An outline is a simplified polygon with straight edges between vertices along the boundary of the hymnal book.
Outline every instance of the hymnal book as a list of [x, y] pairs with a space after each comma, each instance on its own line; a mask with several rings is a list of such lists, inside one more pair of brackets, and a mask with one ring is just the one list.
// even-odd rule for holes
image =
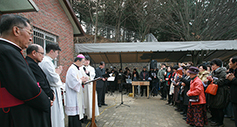
[[92, 80], [90, 80], [86, 82], [84, 83], [87, 84], [91, 82], [96, 81], [101, 79], [103, 78], [99, 77]]
[[112, 76], [108, 78], [107, 81], [114, 81], [115, 79], [115, 77], [112, 77]]

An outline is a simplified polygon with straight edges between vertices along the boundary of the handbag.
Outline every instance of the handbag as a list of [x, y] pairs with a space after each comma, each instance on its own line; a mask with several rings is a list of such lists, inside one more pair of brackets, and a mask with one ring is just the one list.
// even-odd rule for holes
[[210, 83], [205, 91], [205, 93], [211, 94], [212, 95], [216, 95], [218, 89], [218, 85], [217, 85], [212, 82], [211, 81], [211, 85]]
[[199, 102], [199, 96], [198, 95], [196, 96], [189, 96], [189, 102]]

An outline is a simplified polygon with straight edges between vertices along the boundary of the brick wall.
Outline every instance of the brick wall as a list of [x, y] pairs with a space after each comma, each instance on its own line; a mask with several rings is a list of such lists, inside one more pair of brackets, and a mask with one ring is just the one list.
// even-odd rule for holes
[[42, 30], [53, 34], [57, 36], [58, 36], [58, 43], [62, 50], [59, 55], [59, 64], [63, 66], [64, 67], [63, 71], [61, 75], [62, 81], [65, 82], [65, 79], [66, 73], [70, 65], [72, 64], [73, 60], [74, 49], [73, 34], [73, 28], [68, 18], [60, 4], [58, 0], [34, 0], [39, 9], [39, 12], [31, 12], [17, 13], [29, 19], [34, 27], [36, 27]]

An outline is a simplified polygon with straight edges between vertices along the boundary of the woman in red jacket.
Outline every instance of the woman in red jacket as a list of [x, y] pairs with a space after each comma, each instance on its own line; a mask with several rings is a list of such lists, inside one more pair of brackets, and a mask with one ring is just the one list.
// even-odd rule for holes
[[[205, 103], [206, 105], [206, 98], [204, 92], [204, 88], [202, 82], [197, 76], [199, 69], [196, 67], [190, 67], [188, 73], [190, 73], [191, 82], [190, 83], [190, 89], [187, 93], [190, 99], [188, 100], [190, 101], [189, 103], [187, 117], [187, 124], [189, 124], [193, 126], [199, 127], [203, 127], [203, 126], [208, 124], [208, 120], [207, 117]], [[198, 96], [196, 100], [197, 101], [193, 101], [196, 99], [191, 100], [194, 96]]]

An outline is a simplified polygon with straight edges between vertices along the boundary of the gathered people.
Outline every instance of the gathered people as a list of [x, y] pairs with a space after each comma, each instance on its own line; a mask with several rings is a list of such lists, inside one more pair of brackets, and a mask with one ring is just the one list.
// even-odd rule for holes
[[204, 92], [204, 88], [202, 82], [198, 77], [197, 75], [199, 71], [200, 70], [196, 67], [192, 67], [194, 66], [190, 67], [188, 72], [190, 76], [191, 80], [190, 85], [190, 89], [187, 93], [187, 96], [189, 96], [189, 101], [193, 96], [194, 100], [195, 101], [189, 102], [189, 103], [187, 115], [187, 121], [186, 119], [187, 124], [194, 126], [201, 127], [208, 124], [207, 116], [207, 112], [205, 104], [206, 104], [206, 100]]
[[[26, 50], [27, 53], [26, 60], [37, 81], [38, 84], [44, 91], [50, 99], [51, 101], [51, 106], [53, 105], [53, 101], [55, 100], [54, 92], [53, 91], [50, 87], [49, 83], [45, 74], [41, 68], [39, 67], [38, 63], [42, 61], [44, 57], [44, 52], [43, 47], [37, 44], [30, 44]], [[51, 127], [51, 113], [49, 112], [50, 113], [45, 113], [46, 121], [44, 126], [47, 127]]]
[[[93, 118], [92, 117], [92, 107], [93, 91], [93, 82], [90, 83], [86, 85], [84, 85], [84, 96], [85, 112], [85, 116], [89, 119]], [[93, 80], [95, 76], [95, 71], [94, 67], [90, 66], [90, 57], [87, 55], [85, 55], [85, 59], [84, 63], [80, 68], [80, 70], [84, 77], [88, 77], [89, 80]], [[99, 109], [97, 103], [98, 105], [97, 95], [96, 93], [95, 104], [96, 102], [95, 107], [95, 116], [98, 116], [99, 114]]]
[[172, 71], [172, 67], [171, 66], [167, 66], [166, 79], [165, 77], [167, 89], [168, 99], [167, 105], [172, 105], [173, 103], [173, 99], [172, 96], [173, 98], [171, 91], [170, 93], [171, 85]]
[[46, 75], [47, 79], [49, 82], [51, 88], [55, 94], [55, 100], [53, 105], [51, 108], [51, 113], [52, 127], [65, 127], [64, 120], [64, 112], [62, 99], [61, 90], [64, 86], [60, 78], [60, 75], [62, 71], [62, 66], [59, 66], [57, 69], [53, 62], [58, 55], [61, 50], [58, 44], [52, 43], [46, 45], [46, 55], [43, 59], [42, 62], [39, 63], [39, 65], [43, 71]]
[[176, 72], [179, 67], [177, 66], [179, 65], [174, 65], [172, 68], [172, 72], [173, 72], [171, 76], [171, 80], [170, 78], [171, 81], [169, 95], [170, 95], [172, 99], [171, 102], [172, 102], [171, 105], [176, 105], [175, 100], [175, 96], [174, 98], [175, 92], [175, 86], [177, 83], [177, 77], [178, 77]]
[[108, 91], [112, 92], [111, 93], [112, 96], [115, 91], [116, 83], [116, 79], [115, 81], [117, 74], [118, 73], [116, 73], [114, 68], [113, 68], [110, 73], [109, 76], [110, 74], [111, 80], [108, 79], [108, 83], [109, 83], [108, 87]]
[[212, 123], [211, 126], [223, 126], [224, 114], [224, 109], [227, 105], [228, 97], [228, 90], [227, 85], [225, 82], [226, 74], [226, 70], [223, 66], [222, 68], [222, 62], [220, 59], [216, 58], [211, 61], [212, 72], [210, 77], [209, 75], [207, 78], [208, 80], [208, 84], [213, 83], [217, 85], [218, 85], [218, 89], [216, 95], [214, 95], [208, 94], [208, 102], [209, 108], [211, 112], [212, 117], [211, 118]]
[[167, 88], [165, 80], [166, 70], [166, 64], [162, 64], [160, 70], [158, 72], [157, 76], [159, 80], [161, 95], [161, 100], [166, 100], [167, 98]]
[[95, 72], [96, 74], [95, 78], [101, 77], [103, 79], [101, 80], [95, 81], [97, 82], [96, 89], [98, 96], [97, 95], [98, 99], [98, 106], [101, 107], [102, 105], [107, 106], [107, 104], [105, 104], [105, 97], [106, 83], [105, 85], [106, 78], [103, 77], [103, 76], [105, 73], [105, 68], [104, 70], [105, 64], [103, 61], [101, 61], [99, 66], [100, 67], [96, 68]]
[[139, 81], [139, 75], [136, 69], [137, 68], [134, 68], [132, 74], [132, 81]]
[[[140, 81], [140, 78], [138, 73], [136, 69], [137, 68], [134, 68], [132, 74], [132, 81]], [[136, 86], [135, 87], [135, 92], [138, 94], [140, 94], [140, 85]]]
[[48, 118], [44, 116], [50, 112], [50, 100], [47, 95], [42, 88], [37, 85], [37, 81], [35, 77], [23, 56], [22, 51], [27, 48], [30, 42], [32, 42], [32, 35], [33, 31], [30, 22], [27, 18], [17, 15], [10, 14], [1, 15], [0, 24], [0, 121], [1, 127], [47, 127], [50, 125], [44, 121], [48, 121]]
[[152, 92], [153, 96], [157, 96], [158, 94], [158, 90], [159, 92], [158, 87], [159, 83], [158, 85], [159, 81], [157, 75], [158, 71], [157, 73], [156, 68], [151, 68], [149, 72], [150, 78], [151, 76], [150, 87], [151, 89], [153, 93]]
[[208, 85], [204, 83], [207, 82], [207, 77], [209, 76], [210, 72], [207, 71], [207, 66], [205, 64], [201, 64], [198, 66], [199, 70], [198, 77], [202, 80], [205, 90], [207, 86]]
[[181, 84], [180, 77], [178, 75], [178, 71], [182, 71], [183, 69], [184, 68], [180, 67], [174, 72], [176, 72], [174, 76], [174, 80], [173, 83], [174, 87], [174, 91], [173, 100], [175, 104], [175, 106], [176, 106], [178, 107], [174, 110], [178, 111], [182, 111], [181, 103], [180, 98], [180, 93], [179, 95], [180, 91]]
[[188, 69], [189, 71], [188, 67], [184, 66], [182, 67], [183, 69], [183, 75], [179, 75], [182, 87], [181, 89], [181, 93], [180, 93], [183, 99], [182, 102], [183, 102], [182, 104], [183, 112], [181, 112], [181, 116], [182, 115], [185, 117], [182, 119], [186, 120], [187, 113], [189, 102], [189, 97], [187, 95], [188, 90], [189, 92], [190, 86], [191, 77], [190, 79], [190, 73], [187, 73]]
[[83, 91], [84, 87], [84, 83], [90, 79], [88, 77], [84, 77], [81, 71], [80, 72], [80, 67], [82, 66], [85, 59], [84, 55], [80, 54], [75, 58], [74, 62], [69, 68], [66, 75], [66, 102], [65, 111], [68, 116], [68, 127], [81, 127], [82, 125], [80, 120], [84, 118], [84, 112], [85, 114], [84, 106], [85, 108], [84, 101], [84, 93]]
[[[143, 81], [148, 81], [149, 75], [148, 70], [147, 72], [147, 68], [148, 67], [144, 66], [142, 71], [140, 73], [140, 80]], [[141, 86], [141, 96], [143, 96], [143, 93], [145, 89], [145, 93], [147, 96], [147, 87], [145, 86]]]
[[130, 93], [132, 90], [132, 86], [130, 82], [131, 80], [132, 82], [132, 76], [130, 72], [130, 71], [129, 67], [126, 71], [125, 76], [125, 83], [123, 87], [126, 89], [126, 93]]
[[230, 87], [230, 100], [232, 104], [235, 123], [235, 126], [237, 126], [237, 77], [236, 79], [237, 75], [237, 56], [230, 58], [229, 61], [229, 71], [227, 75], [226, 76], [227, 81], [228, 79], [228, 84]]

